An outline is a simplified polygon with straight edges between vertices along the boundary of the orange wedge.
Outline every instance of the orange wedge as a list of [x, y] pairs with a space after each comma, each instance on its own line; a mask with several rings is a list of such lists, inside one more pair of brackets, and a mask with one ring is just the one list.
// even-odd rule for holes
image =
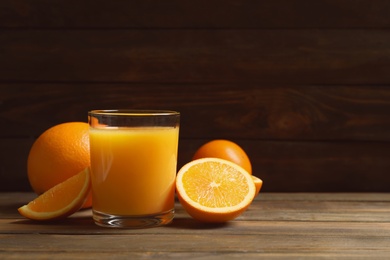
[[183, 207], [193, 218], [203, 222], [219, 223], [229, 221], [234, 219], [240, 215], [248, 208], [255, 196], [256, 192], [256, 188], [252, 176], [246, 170], [234, 163], [223, 159], [213, 158], [204, 158], [194, 160], [186, 164], [178, 172], [176, 180], [176, 189], [179, 200]]
[[62, 182], [45, 192], [35, 199], [27, 204], [19, 208], [18, 210], [21, 215], [32, 220], [53, 220], [65, 218], [79, 210], [84, 204], [91, 189], [91, 185], [89, 168], [87, 166], [84, 170]]
[[255, 185], [256, 189], [256, 194], [255, 192], [256, 196], [255, 194], [256, 197], [259, 193], [262, 187], [263, 181], [259, 178], [255, 176], [252, 175], [252, 179]]

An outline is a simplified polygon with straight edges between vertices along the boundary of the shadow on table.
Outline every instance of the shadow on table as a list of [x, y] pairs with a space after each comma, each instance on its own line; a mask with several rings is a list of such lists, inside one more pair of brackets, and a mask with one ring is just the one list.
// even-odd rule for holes
[[166, 226], [170, 228], [185, 229], [197, 229], [195, 230], [204, 229], [217, 229], [225, 227], [230, 225], [230, 223], [229, 222], [223, 223], [203, 223], [191, 218], [174, 218], [174, 219], [171, 224], [170, 224]]
[[[11, 224], [18, 225], [24, 225], [24, 229], [44, 229], [47, 233], [50, 229], [57, 230], [62, 230], [62, 232], [71, 233], [75, 232], [77, 233], [82, 230], [84, 232], [88, 230], [99, 233], [99, 231], [106, 232], [116, 232], [120, 231], [131, 230], [132, 229], [112, 228], [114, 229], [100, 227], [95, 224], [92, 217], [92, 209], [85, 209], [78, 212], [67, 218], [58, 220], [48, 221], [37, 221], [26, 219], [22, 219], [18, 218], [11, 222]], [[181, 214], [177, 214], [180, 215], [175, 217], [171, 223], [165, 226], [155, 228], [175, 229], [200, 230], [206, 230], [223, 228], [232, 224], [230, 222], [222, 223], [206, 223], [200, 222], [188, 216], [180, 216]], [[150, 229], [149, 227], [144, 229]]]
[[[112, 228], [105, 228], [97, 226], [93, 221], [92, 217], [88, 216], [80, 216], [76, 217], [70, 217], [65, 219], [50, 221], [45, 221], [43, 222], [26, 219], [17, 219], [14, 221], [10, 222], [10, 224], [17, 225], [22, 225], [24, 232], [31, 229], [38, 230], [43, 229], [39, 232], [46, 232], [50, 233], [51, 230], [60, 231], [66, 233], [84, 233], [89, 231], [95, 233], [100, 231], [104, 233], [107, 232], [119, 232], [119, 233], [128, 231], [132, 230], [132, 229]], [[172, 223], [165, 226], [155, 227], [156, 228], [171, 229], [196, 230], [203, 230], [218, 229], [226, 227], [232, 224], [230, 223], [203, 223], [190, 218], [175, 218]], [[144, 230], [153, 230], [154, 228], [145, 228]], [[142, 229], [133, 229], [134, 230], [143, 230]]]

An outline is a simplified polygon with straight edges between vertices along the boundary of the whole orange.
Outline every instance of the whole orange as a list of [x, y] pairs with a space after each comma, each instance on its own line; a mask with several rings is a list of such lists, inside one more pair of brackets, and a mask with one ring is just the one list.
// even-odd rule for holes
[[197, 159], [210, 157], [214, 158], [218, 158], [227, 160], [237, 164], [243, 168], [249, 173], [252, 174], [252, 166], [249, 158], [245, 151], [237, 144], [231, 141], [227, 140], [217, 139], [219, 140], [213, 140], [206, 143], [201, 146], [195, 153], [192, 159], [194, 160]]
[[[58, 184], [64, 181], [90, 166], [89, 135], [89, 125], [84, 122], [68, 122], [53, 126], [45, 131], [36, 139], [29, 152], [27, 163], [27, 169], [28, 177], [31, 187], [37, 194], [41, 194]], [[92, 206], [92, 197], [90, 194], [83, 208]]]

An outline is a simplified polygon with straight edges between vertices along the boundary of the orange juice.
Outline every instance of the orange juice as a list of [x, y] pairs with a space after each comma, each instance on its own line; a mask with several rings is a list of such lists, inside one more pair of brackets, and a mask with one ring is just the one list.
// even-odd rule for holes
[[90, 129], [90, 145], [93, 193], [93, 210], [114, 215], [147, 215], [169, 211], [174, 208], [174, 199], [179, 127], [139, 127], [127, 128], [123, 127], [114, 129]]

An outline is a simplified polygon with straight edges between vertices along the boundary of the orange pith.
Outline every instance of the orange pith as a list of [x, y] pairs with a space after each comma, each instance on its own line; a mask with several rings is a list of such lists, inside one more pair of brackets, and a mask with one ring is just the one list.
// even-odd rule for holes
[[233, 219], [237, 217], [247, 209], [254, 198], [256, 190], [255, 185], [250, 174], [241, 167], [229, 161], [216, 158], [203, 158], [192, 161], [181, 168], [177, 175], [176, 186], [178, 198], [185, 209], [191, 216], [198, 220], [205, 222], [225, 222]]
[[89, 168], [87, 168], [82, 171], [50, 189], [32, 201], [18, 209], [20, 214], [27, 218], [35, 220], [53, 220], [67, 217], [80, 209], [84, 204], [91, 189]]

